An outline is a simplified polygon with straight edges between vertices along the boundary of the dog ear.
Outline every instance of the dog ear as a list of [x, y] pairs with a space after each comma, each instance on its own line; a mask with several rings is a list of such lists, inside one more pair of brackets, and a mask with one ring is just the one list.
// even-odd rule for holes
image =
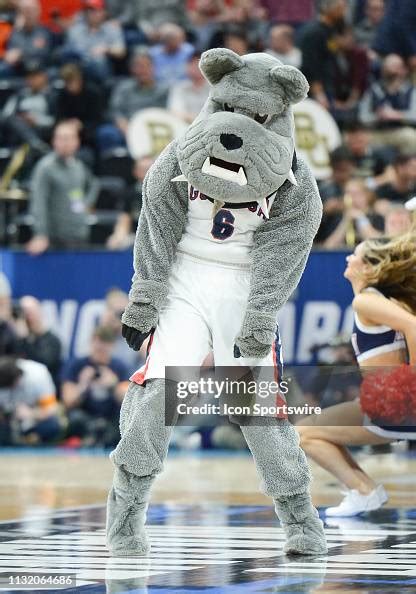
[[279, 87], [283, 90], [284, 96], [288, 103], [295, 104], [306, 98], [309, 90], [309, 85], [306, 78], [296, 67], [283, 65], [274, 67], [270, 72], [270, 76], [275, 83], [278, 83]]
[[240, 56], [231, 50], [224, 48], [215, 48], [206, 51], [202, 54], [199, 64], [199, 68], [204, 76], [210, 84], [215, 84], [219, 82], [225, 74], [238, 70], [244, 66], [244, 63]]

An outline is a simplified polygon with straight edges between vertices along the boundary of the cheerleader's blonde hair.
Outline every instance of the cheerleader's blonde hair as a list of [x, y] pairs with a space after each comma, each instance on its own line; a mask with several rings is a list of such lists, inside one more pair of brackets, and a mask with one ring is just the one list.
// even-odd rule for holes
[[372, 286], [377, 288], [387, 297], [396, 299], [409, 307], [412, 312], [416, 314], [416, 230], [414, 229], [402, 235], [392, 238], [387, 237], [364, 240], [364, 249], [363, 260], [369, 265], [365, 271], [364, 276], [367, 286]]

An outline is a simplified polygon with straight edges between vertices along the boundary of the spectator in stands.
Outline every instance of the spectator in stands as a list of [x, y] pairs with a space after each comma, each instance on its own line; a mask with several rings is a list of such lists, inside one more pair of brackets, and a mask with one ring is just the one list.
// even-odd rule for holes
[[248, 37], [245, 31], [239, 28], [235, 27], [229, 27], [225, 32], [223, 36], [223, 42], [221, 43], [224, 47], [233, 51], [239, 55], [244, 55], [250, 52], [250, 46]]
[[225, 5], [224, 0], [194, 0], [188, 11], [188, 16], [191, 23], [192, 32], [195, 37], [195, 45], [197, 49], [202, 52], [210, 47], [210, 41], [218, 32], [225, 13]]
[[333, 96], [330, 105], [331, 111], [337, 122], [341, 125], [350, 120], [356, 118], [359, 101], [367, 87], [369, 71], [369, 63], [366, 51], [355, 44], [352, 27], [346, 26], [335, 34], [334, 41], [336, 48], [334, 55], [333, 88]]
[[227, 9], [229, 27], [233, 27], [239, 30], [240, 37], [243, 33], [246, 40], [247, 47], [255, 49], [263, 49], [264, 45], [264, 41], [268, 33], [269, 25], [267, 14], [267, 10], [260, 4], [258, 0], [234, 0]]
[[342, 209], [342, 203], [341, 199], [344, 194], [346, 184], [355, 174], [355, 166], [354, 157], [348, 148], [341, 146], [330, 153], [330, 163], [332, 174], [330, 178], [320, 183], [320, 194], [324, 204], [324, 212], [328, 213]]
[[13, 30], [8, 40], [6, 52], [0, 65], [0, 76], [11, 76], [21, 74], [22, 65], [31, 60], [45, 60], [49, 59], [52, 45], [50, 33], [47, 29], [40, 25], [40, 4], [38, 0], [18, 0], [17, 5], [17, 13]]
[[19, 356], [44, 364], [48, 369], [53, 379], [56, 387], [58, 384], [58, 379], [61, 363], [61, 343], [59, 339], [46, 325], [40, 302], [35, 298], [31, 296], [26, 296], [20, 299], [18, 313], [14, 324], [18, 337], [16, 348]]
[[120, 23], [130, 25], [139, 23], [140, 18], [139, 13], [140, 0], [130, 0], [127, 2], [124, 0], [106, 0], [105, 5], [109, 18], [117, 20]]
[[160, 34], [160, 30], [163, 25], [167, 23], [175, 23], [183, 28], [187, 28], [188, 22], [186, 4], [186, 0], [131, 0], [137, 8], [136, 11], [137, 19], [136, 21], [148, 36], [153, 40], [157, 40]]
[[55, 107], [55, 116], [57, 121], [67, 120], [71, 120], [77, 123], [81, 131], [81, 138], [84, 143], [91, 146], [95, 145], [96, 135], [96, 129], [103, 119], [103, 109], [102, 92], [94, 83], [87, 80], [84, 75], [81, 68], [76, 64], [66, 64], [61, 71], [61, 75], [64, 85], [57, 93]]
[[373, 46], [374, 50], [383, 56], [390, 54], [398, 54], [407, 60], [410, 69], [414, 72], [416, 71], [416, 3], [412, 0], [389, 0], [386, 7], [386, 12], [384, 17], [377, 30], [377, 34]]
[[315, 0], [279, 0], [279, 3], [274, 0], [260, 0], [260, 5], [264, 7], [267, 11], [269, 20], [273, 22], [282, 23], [289, 23], [293, 25], [299, 25], [311, 20], [314, 16], [315, 12]]
[[77, 436], [84, 439], [85, 444], [111, 446], [115, 445], [119, 438], [118, 425], [119, 412], [126, 388], [128, 377], [128, 370], [122, 361], [114, 357], [113, 353], [116, 337], [112, 329], [100, 326], [95, 331], [91, 340], [90, 352], [88, 356], [71, 361], [63, 372], [62, 398], [68, 413], [69, 424], [68, 431], [68, 436]]
[[141, 348], [140, 352], [134, 351], [130, 348], [121, 333], [122, 326], [121, 321], [121, 317], [128, 303], [128, 294], [116, 287], [109, 290], [105, 297], [105, 307], [100, 319], [100, 325], [112, 329], [116, 338], [113, 351], [113, 357], [122, 361], [127, 368], [129, 374], [133, 374], [141, 365], [144, 362], [147, 343]]
[[398, 205], [392, 205], [387, 211], [385, 217], [385, 225], [384, 234], [390, 237], [398, 236], [405, 233], [409, 231], [412, 225], [412, 216], [409, 210], [407, 210], [404, 206]]
[[31, 209], [34, 219], [33, 230], [34, 236], [27, 245], [27, 251], [33, 255], [41, 254], [50, 247], [59, 248], [78, 248], [84, 246], [88, 239], [89, 232], [87, 217], [88, 210], [95, 202], [98, 192], [98, 182], [81, 160], [77, 158], [76, 154], [79, 147], [79, 136], [78, 127], [71, 122], [61, 122], [55, 128], [53, 138], [53, 151], [38, 162], [33, 172], [31, 184]]
[[209, 90], [209, 85], [199, 69], [199, 65], [200, 53], [194, 53], [189, 59], [186, 70], [188, 79], [176, 83], [170, 88], [167, 105], [168, 109], [175, 115], [188, 123], [192, 122], [201, 110], [208, 96]]
[[7, 277], [0, 271], [0, 356], [9, 355], [16, 352], [16, 336], [15, 334], [12, 313], [11, 287]]
[[392, 54], [385, 57], [382, 64], [382, 75], [380, 81], [375, 81], [364, 96], [361, 102], [359, 113], [360, 120], [373, 128], [373, 140], [379, 144], [391, 145], [404, 152], [412, 153], [416, 151], [416, 88], [410, 80], [408, 70], [403, 60], [399, 55]]
[[1, 123], [9, 133], [8, 140], [10, 144], [25, 142], [29, 143], [32, 147], [42, 153], [48, 150], [48, 146], [44, 141], [49, 139], [54, 121], [52, 110], [52, 98], [49, 86], [46, 68], [41, 62], [33, 61], [25, 64], [25, 85], [15, 94], [10, 97], [4, 106], [1, 117]]
[[131, 77], [118, 83], [114, 89], [110, 101], [110, 112], [113, 124], [105, 124], [99, 128], [97, 135], [99, 148], [104, 151], [114, 147], [124, 145], [129, 121], [140, 110], [153, 107], [166, 107], [168, 92], [167, 86], [155, 80], [153, 60], [146, 49], [138, 49], [131, 58], [130, 67]]
[[310, 84], [310, 96], [328, 110], [334, 95], [334, 82], [333, 78], [334, 58], [334, 36], [338, 28], [343, 24], [347, 7], [345, 0], [319, 0], [319, 18], [306, 24], [300, 32], [298, 45], [302, 53], [302, 69]]
[[348, 181], [345, 186], [345, 194], [343, 198], [344, 206], [343, 212], [338, 214], [338, 216], [333, 218], [332, 223], [337, 225], [324, 241], [324, 246], [332, 249], [342, 247], [346, 245], [350, 247], [357, 244], [366, 239], [379, 236], [384, 229], [384, 217], [374, 211], [373, 206], [376, 199], [375, 195], [365, 186], [365, 181], [359, 178], [355, 178]]
[[377, 31], [384, 16], [385, 8], [385, 4], [384, 0], [366, 0], [365, 5], [365, 16], [354, 28], [354, 33], [357, 43], [369, 49], [372, 48], [376, 35]]
[[391, 147], [384, 146], [374, 147], [371, 143], [371, 136], [368, 127], [356, 120], [346, 124], [344, 129], [345, 137], [345, 146], [350, 152], [356, 168], [355, 175], [367, 178], [375, 178], [371, 183], [377, 185], [378, 181], [389, 165], [394, 160], [395, 152]]
[[119, 215], [113, 232], [107, 240], [107, 246], [114, 250], [125, 249], [133, 245], [134, 241], [135, 231], [142, 204], [142, 188], [144, 177], [155, 160], [151, 157], [143, 157], [136, 160], [133, 169], [133, 175], [136, 179], [136, 183], [128, 188], [123, 194], [123, 203], [122, 211]]
[[107, 20], [104, 0], [85, 0], [84, 4], [85, 8], [84, 17], [73, 24], [68, 30], [64, 56], [77, 56], [89, 74], [98, 80], [103, 80], [112, 74], [112, 60], [122, 60], [126, 54], [125, 43], [121, 27], [117, 21], [111, 21]]
[[291, 26], [282, 24], [272, 26], [269, 33], [268, 46], [265, 51], [281, 61], [284, 64], [300, 68], [302, 60], [302, 55], [300, 49], [295, 46], [294, 41], [294, 31]]
[[186, 77], [186, 65], [190, 57], [194, 52], [194, 47], [186, 41], [184, 30], [179, 26], [173, 23], [166, 23], [160, 26], [160, 43], [150, 48], [149, 52], [152, 58], [154, 67], [155, 77], [158, 82], [168, 86]]
[[55, 389], [52, 379], [46, 367], [40, 363], [33, 361], [8, 357], [0, 357], [0, 445], [46, 443], [56, 441], [62, 432], [62, 421], [59, 415]]
[[377, 187], [375, 191], [379, 199], [377, 202], [377, 208], [379, 212], [385, 213], [387, 209], [391, 207], [391, 203], [402, 205], [416, 193], [416, 155], [398, 155], [394, 160], [389, 181]]
[[347, 182], [352, 178], [355, 173], [355, 168], [354, 159], [350, 151], [345, 147], [340, 146], [330, 154], [330, 163], [332, 171], [331, 177], [319, 184], [320, 193], [323, 203], [323, 218], [316, 239], [316, 243], [321, 243], [323, 239], [329, 236], [337, 222], [339, 213], [343, 212], [344, 206], [343, 198]]

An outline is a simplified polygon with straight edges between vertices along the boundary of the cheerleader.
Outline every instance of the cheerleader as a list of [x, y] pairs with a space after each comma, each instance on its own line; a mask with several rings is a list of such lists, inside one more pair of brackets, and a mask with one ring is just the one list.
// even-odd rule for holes
[[[354, 294], [353, 304], [354, 322], [352, 341], [357, 361], [363, 376], [360, 400], [339, 404], [323, 410], [321, 414], [302, 419], [297, 426], [304, 451], [322, 467], [334, 475], [345, 487], [344, 497], [340, 504], [326, 510], [326, 516], [351, 516], [380, 508], [387, 500], [387, 495], [382, 485], [377, 485], [357, 463], [348, 451], [347, 446], [355, 446], [385, 444], [401, 439], [416, 440], [416, 333], [416, 237], [411, 233], [392, 239], [369, 239], [358, 245], [353, 253], [346, 258], [347, 264], [344, 274], [351, 284]], [[404, 426], [410, 420], [412, 426]]]

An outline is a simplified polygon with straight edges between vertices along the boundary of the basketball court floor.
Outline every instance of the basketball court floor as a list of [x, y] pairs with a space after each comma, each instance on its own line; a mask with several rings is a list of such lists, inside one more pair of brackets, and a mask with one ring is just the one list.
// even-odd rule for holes
[[[84, 593], [178, 594], [197, 592], [213, 594], [246, 594], [259, 593], [392, 594], [416, 592], [416, 458], [406, 450], [397, 450], [392, 453], [381, 454], [360, 453], [360, 461], [371, 474], [386, 486], [390, 496], [388, 506], [361, 518], [332, 520], [325, 525], [330, 550], [327, 556], [307, 558], [288, 558], [282, 554], [283, 535], [270, 504], [270, 500], [258, 492], [258, 481], [252, 460], [247, 453], [170, 453], [164, 474], [157, 481], [148, 519], [152, 550], [147, 558], [111, 558], [106, 550], [104, 542], [105, 498], [113, 474], [107, 455], [57, 451], [2, 451], [0, 462], [0, 588], [4, 591], [20, 590], [39, 591], [39, 574], [67, 575], [66, 582], [60, 585], [45, 584], [51, 592]], [[340, 500], [339, 487], [331, 477], [314, 466], [313, 499], [321, 509]]]

